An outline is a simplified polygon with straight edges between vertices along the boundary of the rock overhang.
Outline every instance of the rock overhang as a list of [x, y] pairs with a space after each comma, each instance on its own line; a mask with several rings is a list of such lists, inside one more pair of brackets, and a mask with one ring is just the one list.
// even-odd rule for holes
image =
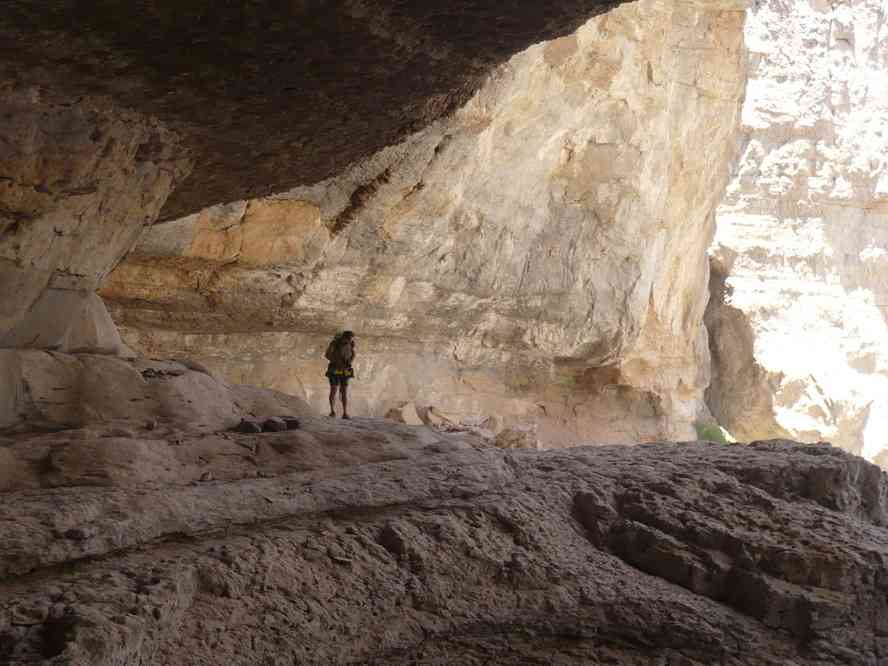
[[190, 177], [172, 193], [159, 217], [169, 220], [216, 203], [262, 196], [326, 178], [351, 163], [401, 139], [463, 105], [491, 69], [528, 45], [569, 33], [589, 18], [621, 4], [614, 0], [573, 0], [558, 3], [518, 2], [507, 6], [487, 0], [413, 2], [392, 0], [275, 3], [270, 1], [222, 4], [205, 0], [103, 3], [100, 7], [70, 0], [34, 4], [23, 0], [6, 3], [0, 22], [0, 78], [15, 86], [42, 86], [77, 96], [107, 96], [116, 104], [156, 118], [183, 135], [182, 148], [193, 157], [195, 167]]

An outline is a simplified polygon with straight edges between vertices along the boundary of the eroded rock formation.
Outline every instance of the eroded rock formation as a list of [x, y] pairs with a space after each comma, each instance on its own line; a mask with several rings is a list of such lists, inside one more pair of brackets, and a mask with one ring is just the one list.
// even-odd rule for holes
[[270, 199], [248, 200], [152, 227], [132, 256], [117, 268], [102, 292], [134, 348], [153, 355], [178, 354], [197, 358], [233, 381], [261, 384], [302, 396], [320, 407], [326, 397], [322, 352], [332, 330], [355, 329], [361, 342], [357, 399], [365, 413], [382, 415], [406, 399], [468, 417], [500, 415], [508, 422], [534, 422], [547, 445], [691, 437], [708, 381], [708, 346], [702, 324], [708, 268], [704, 256], [712, 235], [712, 216], [726, 178], [743, 83], [741, 3], [639, 2], [594, 19], [571, 36], [531, 48], [497, 71], [469, 103], [450, 117], [326, 181]]
[[[861, 459], [825, 445], [757, 442], [749, 446], [663, 443], [554, 452], [502, 451], [585, 437], [619, 440], [688, 433], [708, 381], [703, 315], [712, 211], [722, 189], [742, 84], [742, 7], [732, 2], [634, 4], [514, 58], [468, 100], [490, 67], [533, 41], [569, 32], [603, 2], [513, 3], [508, 13], [484, 3], [333, 2], [321, 4], [156, 2], [135, 22], [129, 4], [85, 11], [75, 3], [11, 1], [0, 15], [0, 124], [0, 325], [0, 663], [7, 664], [501, 663], [872, 664], [888, 660], [888, 477]], [[326, 335], [345, 324], [360, 331], [365, 406], [416, 424], [319, 418], [301, 398], [230, 382], [240, 377], [316, 400]], [[195, 214], [153, 226], [102, 289], [138, 351], [206, 359], [157, 361], [130, 355], [93, 291], [154, 220]], [[417, 422], [438, 419], [445, 428], [468, 414], [498, 436], [437, 432]], [[741, 339], [753, 329], [740, 309], [736, 329]]]
[[94, 289], [138, 239], [146, 223], [154, 222], [169, 193], [189, 171], [190, 163], [178, 144], [178, 137], [154, 119], [115, 107], [109, 101], [89, 97], [76, 99], [36, 87], [20, 88], [0, 80], [0, 236], [0, 348], [28, 348], [115, 353], [124, 351], [116, 330]]
[[29, 466], [42, 490], [7, 492], [0, 507], [0, 662], [102, 666], [109, 664], [462, 663], [655, 664], [877, 664], [887, 659], [888, 485], [879, 468], [829, 446], [673, 444], [507, 453], [436, 435], [427, 429], [360, 420], [351, 423], [306, 417], [301, 432], [255, 435], [158, 432], [96, 440], [117, 454], [100, 458], [75, 434], [18, 437], [11, 450], [14, 456], [46, 451], [50, 463]]
[[159, 0], [136, 6], [108, 3], [86, 7], [73, 0], [8, 0], [0, 17], [0, 81], [64, 91], [73, 101], [84, 95], [104, 95], [123, 108], [139, 110], [180, 133], [196, 164], [192, 176], [168, 199], [161, 218], [179, 217], [216, 203], [267, 195], [334, 175], [358, 159], [397, 142], [464, 103], [492, 68], [531, 44], [568, 34], [592, 16], [619, 4], [614, 0], [565, 0], [557, 3], [517, 2], [506, 7], [490, 0], [465, 0], [457, 4], [444, 0], [329, 0], [324, 2], [260, 0], [248, 3], [219, 3], [212, 0]]
[[749, 79], [742, 119], [743, 153], [718, 215], [718, 232], [712, 252], [717, 281], [707, 323], [712, 335], [714, 379], [708, 401], [716, 417], [739, 439], [784, 435], [805, 440], [824, 439], [873, 459], [884, 449], [888, 414], [888, 325], [885, 318], [888, 295], [885, 256], [888, 245], [888, 77], [888, 46], [883, 3], [867, 0], [836, 4], [802, 0], [790, 3], [758, 3], [749, 10], [746, 27]]
[[[321, 8], [298, 3], [272, 7], [272, 3], [224, 6], [203, 2], [157, 2], [127, 14], [107, 5], [86, 8], [63, 0], [41, 4], [8, 2], [0, 18], [0, 131], [0, 349], [43, 349], [56, 353], [131, 355], [94, 290], [137, 241], [145, 226], [164, 216], [193, 212], [206, 204], [267, 193], [319, 179], [441, 117], [467, 99], [492, 67], [535, 41], [561, 35], [611, 4], [588, 0], [548, 7], [529, 3], [505, 13], [490, 2], [469, 2], [454, 10], [445, 3], [325, 3]], [[4, 425], [25, 413], [14, 412], [29, 388], [23, 367], [33, 365], [33, 355], [4, 353], [0, 379], [13, 389], [3, 394]], [[58, 369], [69, 364], [67, 356], [36, 364]]]

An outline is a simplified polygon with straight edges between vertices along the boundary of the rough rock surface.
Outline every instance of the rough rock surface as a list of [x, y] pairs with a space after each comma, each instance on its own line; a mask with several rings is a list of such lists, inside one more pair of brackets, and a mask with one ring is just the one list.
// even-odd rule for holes
[[277, 2], [273, 0], [225, 3], [208, 0], [157, 0], [134, 7], [126, 2], [81, 3], [70, 0], [7, 0], [0, 15], [0, 81], [65, 91], [73, 100], [85, 94], [108, 96], [116, 105], [150, 115], [180, 133], [197, 166], [189, 179], [167, 202], [163, 217], [178, 217], [221, 202], [267, 195], [326, 178], [358, 159], [393, 144], [464, 103], [490, 69], [531, 44], [569, 33], [590, 17], [618, 3], [608, 0], [563, 0], [553, 4], [526, 0], [504, 4], [490, 0], [423, 0], [345, 0]]
[[176, 354], [198, 358], [230, 380], [267, 386], [300, 395], [320, 409], [327, 398], [322, 352], [332, 331], [350, 327], [360, 336], [356, 409], [381, 416], [408, 400], [471, 418], [500, 415], [514, 425], [539, 424], [541, 440], [550, 445], [595, 441], [625, 442], [656, 438], [691, 438], [708, 380], [708, 347], [702, 323], [712, 216], [726, 178], [743, 87], [742, 3], [644, 2], [624, 6], [589, 22], [575, 34], [531, 48], [497, 71], [479, 93], [453, 116], [327, 181], [274, 198], [234, 203], [153, 227], [133, 255], [112, 274], [102, 291], [133, 348], [154, 355]]
[[157, 121], [134, 112], [122, 110], [99, 98], [85, 97], [76, 99], [34, 87], [18, 88], [0, 79], [0, 293], [0, 347], [34, 347], [70, 351], [126, 352], [101, 301], [92, 294], [99, 283], [138, 239], [145, 224], [154, 221], [169, 192], [183, 179], [190, 165], [174, 134]]
[[64, 430], [118, 422], [144, 424], [177, 424], [210, 431], [232, 428], [244, 417], [296, 416], [313, 412], [301, 399], [270, 390], [229, 384], [218, 379], [200, 365], [185, 361], [159, 361], [144, 359], [128, 359], [92, 354], [65, 354], [35, 350], [0, 350], [0, 431]]
[[19, 435], [0, 444], [0, 453], [26, 460], [38, 489], [6, 491], [0, 503], [0, 661], [5, 664], [286, 664], [296, 663], [553, 664], [877, 664], [888, 660], [888, 478], [873, 465], [828, 446], [777, 442], [729, 446], [697, 443], [583, 448], [561, 452], [503, 452], [449, 439], [428, 429], [362, 419], [351, 422], [307, 417], [300, 431], [251, 435], [201, 435], [103, 438], [97, 434]]
[[812, 0], [787, 3], [756, 3], [749, 11], [745, 30], [749, 59], [749, 81], [742, 115], [743, 153], [718, 215], [718, 231], [712, 250], [714, 264], [713, 301], [706, 320], [712, 336], [713, 380], [708, 402], [718, 420], [739, 439], [784, 436], [806, 440], [826, 439], [873, 460], [885, 447], [888, 422], [888, 285], [886, 255], [888, 248], [888, 89], [888, 35], [883, 1], [861, 0], [833, 4]]
[[529, 44], [570, 32], [590, 16], [613, 6], [606, 0], [577, 0], [550, 5], [518, 2], [505, 11], [497, 4], [480, 0], [458, 3], [381, 1], [312, 3], [213, 3], [202, 0], [163, 0], [134, 8], [114, 3], [84, 4], [63, 0], [39, 3], [11, 0], [0, 15], [0, 260], [0, 347], [129, 354], [92, 291], [134, 245], [143, 227], [159, 217], [190, 213], [210, 204], [285, 190], [296, 184], [314, 182], [446, 115], [469, 97], [490, 69]]

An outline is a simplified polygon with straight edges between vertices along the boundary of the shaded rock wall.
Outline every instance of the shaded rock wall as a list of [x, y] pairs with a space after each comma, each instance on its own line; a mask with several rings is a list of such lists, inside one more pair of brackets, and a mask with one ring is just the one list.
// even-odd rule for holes
[[750, 8], [746, 26], [749, 81], [742, 117], [743, 153], [718, 214], [718, 232], [711, 251], [715, 270], [726, 278], [707, 315], [713, 349], [713, 383], [708, 399], [713, 412], [726, 428], [742, 439], [782, 435], [807, 440], [825, 439], [873, 459], [883, 450], [888, 419], [888, 324], [885, 317], [888, 298], [885, 256], [888, 249], [888, 135], [885, 130], [888, 119], [888, 46], [883, 3], [868, 0], [830, 5], [819, 2], [762, 3]]
[[138, 7], [113, 2], [87, 6], [67, 0], [40, 3], [10, 0], [0, 16], [0, 132], [0, 347], [32, 347], [74, 352], [128, 353], [93, 289], [132, 246], [144, 225], [159, 217], [192, 213], [206, 205], [285, 190], [296, 183], [314, 182], [444, 116], [468, 99], [491, 68], [534, 42], [567, 33], [612, 3], [586, 0], [548, 5], [517, 3], [505, 13], [499, 5], [481, 0], [459, 3], [360, 2], [302, 3], [260, 3], [224, 5], [203, 0], [161, 1]]
[[220, 3], [213, 0], [157, 0], [136, 5], [126, 2], [81, 3], [74, 0], [8, 0], [0, 17], [0, 81], [64, 91], [74, 100], [86, 95], [106, 95], [122, 108], [135, 109], [177, 131], [195, 160], [194, 173], [171, 196], [160, 215], [165, 219], [180, 217], [217, 203], [267, 195], [337, 174], [351, 163], [397, 142], [464, 104], [492, 68], [534, 43], [568, 34], [590, 17], [618, 4], [608, 0], [565, 0], [555, 3], [522, 0], [504, 5], [493, 0], [423, 0], [328, 0], [323, 2], [262, 0], [245, 3]]
[[384, 415], [394, 401], [414, 400], [471, 416], [502, 414], [508, 419], [538, 421], [549, 444], [691, 436], [708, 380], [707, 342], [702, 325], [713, 213], [725, 181], [743, 85], [741, 4], [640, 2], [593, 20], [573, 35], [529, 49], [496, 72], [472, 100], [451, 117], [324, 182], [276, 197], [233, 204], [153, 227], [134, 254], [114, 272], [102, 291], [132, 346], [151, 354], [183, 353], [196, 356], [229, 377], [292, 391], [321, 406], [326, 397], [322, 352], [330, 332], [347, 327], [359, 332], [358, 397], [369, 412]]

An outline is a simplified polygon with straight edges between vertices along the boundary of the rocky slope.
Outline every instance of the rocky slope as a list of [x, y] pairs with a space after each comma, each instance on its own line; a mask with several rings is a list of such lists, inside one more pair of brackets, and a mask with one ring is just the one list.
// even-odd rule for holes
[[742, 117], [743, 153], [718, 215], [718, 231], [712, 251], [715, 272], [714, 297], [707, 318], [713, 345], [713, 383], [708, 399], [714, 415], [740, 439], [782, 435], [807, 440], [828, 439], [850, 451], [875, 459], [885, 447], [885, 430], [888, 425], [888, 324], [885, 319], [888, 290], [884, 269], [888, 234], [888, 169], [886, 165], [888, 109], [888, 43], [882, 2], [863, 0], [833, 5], [802, 0], [791, 3], [759, 3], [750, 8], [746, 25], [749, 81]]
[[[0, 504], [0, 664], [128, 664], [452, 663], [563, 664], [877, 664], [887, 660], [888, 484], [877, 467], [827, 446], [760, 443], [747, 447], [693, 443], [507, 453], [413, 427], [361, 419], [349, 423], [306, 416], [298, 431], [250, 435], [181, 431], [164, 426], [144, 433], [105, 432], [102, 428], [44, 435], [22, 434], [3, 439], [0, 449], [29, 468]], [[96, 457], [95, 448], [104, 446], [118, 455]]]
[[251, 199], [152, 227], [133, 254], [112, 274], [102, 291], [133, 348], [154, 356], [175, 354], [197, 358], [230, 379], [299, 394], [320, 408], [326, 398], [322, 352], [330, 333], [343, 327], [356, 330], [361, 347], [356, 398], [363, 413], [382, 415], [406, 400], [452, 413], [455, 420], [500, 417], [506, 422], [538, 426], [546, 444], [692, 437], [708, 381], [708, 346], [702, 324], [708, 269], [704, 254], [712, 233], [712, 214], [725, 181], [743, 87], [741, 3], [643, 2], [628, 5], [592, 21], [571, 36], [531, 48], [497, 71], [469, 103], [450, 117], [326, 181], [270, 199]]

